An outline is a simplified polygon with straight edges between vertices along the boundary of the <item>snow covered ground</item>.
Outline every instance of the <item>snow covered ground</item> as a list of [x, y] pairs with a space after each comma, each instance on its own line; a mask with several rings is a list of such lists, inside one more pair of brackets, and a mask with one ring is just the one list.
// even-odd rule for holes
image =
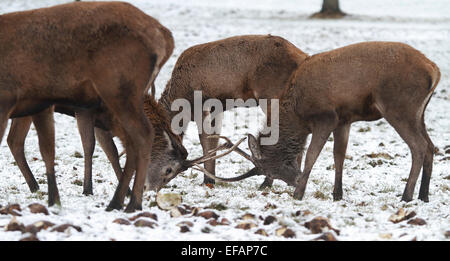
[[[213, 226], [204, 218], [190, 215], [174, 218], [167, 212], [154, 205], [156, 193], [148, 192], [144, 194], [143, 210], [157, 215], [158, 219], [156, 228], [140, 227], [112, 223], [117, 218], [129, 218], [136, 214], [127, 214], [121, 211], [105, 212], [106, 205], [112, 197], [117, 183], [114, 173], [101, 149], [97, 145], [94, 158], [94, 196], [82, 196], [83, 159], [74, 155], [82, 149], [74, 118], [56, 114], [56, 169], [62, 204], [62, 208], [52, 207], [48, 216], [30, 213], [27, 205], [33, 203], [47, 204], [45, 169], [38, 149], [36, 132], [32, 129], [26, 142], [27, 159], [40, 185], [40, 191], [32, 195], [15, 163], [4, 138], [0, 148], [0, 206], [18, 202], [22, 207], [22, 215], [15, 218], [26, 226], [42, 219], [58, 224], [69, 223], [82, 227], [81, 233], [71, 228], [62, 233], [43, 230], [36, 235], [41, 240], [310, 240], [319, 237], [304, 226], [305, 222], [319, 216], [327, 217], [333, 227], [340, 230], [339, 236], [333, 232], [338, 240], [448, 240], [450, 227], [450, 151], [450, 125], [450, 6], [446, 0], [422, 1], [418, 0], [374, 1], [341, 0], [341, 10], [353, 15], [341, 20], [309, 20], [308, 16], [321, 8], [321, 0], [310, 1], [238, 0], [225, 1], [187, 0], [181, 1], [171, 0], [149, 1], [129, 1], [156, 18], [173, 32], [176, 46], [173, 54], [162, 70], [157, 80], [157, 95], [161, 93], [181, 52], [192, 45], [241, 34], [270, 34], [284, 37], [306, 52], [312, 54], [361, 41], [382, 40], [404, 42], [420, 50], [440, 67], [442, 79], [426, 110], [426, 122], [429, 133], [439, 152], [435, 157], [430, 189], [430, 203], [416, 200], [420, 182], [416, 186], [415, 200], [406, 204], [400, 200], [409, 172], [411, 161], [409, 149], [394, 130], [385, 120], [357, 123], [352, 126], [344, 173], [344, 199], [338, 202], [332, 200], [334, 177], [332, 150], [333, 141], [328, 141], [311, 174], [304, 200], [292, 200], [293, 188], [280, 181], [275, 181], [273, 188], [266, 191], [256, 190], [264, 177], [256, 177], [229, 185], [216, 185], [214, 189], [201, 185], [202, 174], [189, 170], [172, 181], [162, 191], [182, 194], [184, 204], [194, 207], [208, 208], [229, 221], [231, 225]], [[218, 160], [217, 174], [224, 177], [239, 175], [253, 166], [234, 154]], [[67, 2], [60, 0], [3, 0], [0, 4], [0, 13], [32, 9]], [[256, 134], [261, 123], [252, 123], [230, 126], [225, 119], [223, 134], [236, 141], [248, 132]], [[401, 208], [408, 212], [414, 211], [427, 224], [419, 226], [403, 221], [395, 224], [388, 219]], [[191, 123], [184, 143], [192, 158], [202, 155], [195, 126]], [[12, 215], [0, 215], [0, 240], [18, 240], [29, 235], [19, 232], [5, 232], [6, 225], [12, 220]], [[235, 228], [247, 213], [254, 214], [256, 227], [247, 230]], [[275, 232], [279, 227], [287, 227], [296, 234], [293, 238], [278, 237]], [[248, 109], [239, 109], [234, 112], [227, 112], [225, 116], [244, 120]], [[178, 223], [189, 220], [193, 225], [188, 233], [180, 233]], [[270, 215], [276, 217], [276, 222], [265, 226], [259, 217], [265, 218]], [[391, 157], [370, 158], [367, 154], [386, 153]], [[254, 234], [259, 229], [264, 229], [269, 236]], [[246, 150], [246, 143], [240, 147]]]

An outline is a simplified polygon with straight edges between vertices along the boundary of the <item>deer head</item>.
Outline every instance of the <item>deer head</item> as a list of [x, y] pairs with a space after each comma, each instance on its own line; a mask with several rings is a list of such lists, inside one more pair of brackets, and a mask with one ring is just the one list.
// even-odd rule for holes
[[[296, 183], [295, 180], [298, 175], [301, 171], [296, 159], [297, 154], [293, 153], [289, 153], [281, 154], [277, 147], [281, 144], [261, 146], [259, 140], [252, 135], [250, 133], [248, 136], [248, 146], [251, 152], [251, 158], [253, 163], [255, 167], [259, 169], [259, 173], [266, 176], [271, 179], [279, 179], [284, 181], [289, 185], [295, 186]], [[283, 150], [289, 150], [289, 147], [286, 143]], [[293, 158], [292, 155], [296, 155]]]
[[153, 190], [158, 191], [178, 174], [186, 170], [184, 164], [188, 154], [182, 143], [181, 138], [172, 132], [170, 126], [170, 119], [165, 109], [151, 96], [146, 96], [144, 100], [144, 110], [147, 117], [153, 124], [155, 136], [152, 149], [151, 160], [147, 174], [146, 180], [144, 186], [145, 190]]

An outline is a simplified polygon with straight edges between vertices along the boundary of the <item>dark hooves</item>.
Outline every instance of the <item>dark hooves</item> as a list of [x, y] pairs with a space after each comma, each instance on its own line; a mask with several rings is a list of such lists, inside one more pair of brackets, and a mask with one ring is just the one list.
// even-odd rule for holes
[[121, 210], [122, 208], [121, 204], [119, 204], [115, 202], [110, 202], [110, 203], [106, 209], [107, 213], [108, 212], [115, 210]]
[[206, 178], [205, 176], [203, 183], [204, 185], [208, 185], [209, 184], [214, 185], [215, 184], [215, 180], [214, 179]]
[[34, 193], [38, 191], [39, 190], [39, 186], [37, 183], [34, 185], [30, 186], [30, 189], [31, 193]]
[[136, 211], [137, 210], [142, 210], [142, 206], [140, 205], [129, 203], [131, 204], [128, 204], [125, 210], [126, 213], [132, 213]]
[[293, 195], [293, 198], [297, 200], [302, 200], [303, 196], [304, 193], [302, 192], [297, 188], [296, 188]]
[[85, 191], [85, 190], [81, 193], [86, 196], [93, 195], [93, 191], [92, 190], [90, 191]]

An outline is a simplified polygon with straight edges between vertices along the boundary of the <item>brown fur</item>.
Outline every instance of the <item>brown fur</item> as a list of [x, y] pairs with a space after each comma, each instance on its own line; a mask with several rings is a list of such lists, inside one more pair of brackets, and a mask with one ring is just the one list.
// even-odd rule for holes
[[[296, 186], [295, 197], [302, 199], [310, 172], [322, 148], [332, 131], [334, 135], [334, 154], [336, 170], [335, 188], [333, 193], [335, 201], [342, 198], [342, 170], [351, 122], [364, 120], [369, 121], [385, 118], [394, 128], [410, 147], [412, 154], [412, 165], [410, 175], [402, 199], [409, 202], [412, 198], [415, 185], [420, 170], [423, 165], [423, 175], [419, 198], [428, 202], [428, 190], [431, 173], [434, 147], [426, 131], [424, 120], [424, 112], [430, 98], [439, 81], [440, 75], [439, 68], [421, 53], [406, 44], [389, 42], [366, 42], [352, 45], [315, 55], [306, 60], [297, 70], [294, 77], [280, 102], [280, 139], [275, 146], [259, 146], [259, 142], [252, 137], [248, 141], [254, 155], [263, 155], [258, 160], [260, 167], [265, 175], [285, 180], [289, 184]], [[295, 159], [297, 154], [301, 154], [308, 133], [312, 133], [312, 140], [307, 151], [303, 173]]]
[[[221, 100], [224, 105], [227, 99], [241, 99], [246, 100], [251, 98], [256, 99], [273, 99], [279, 97], [291, 78], [293, 72], [308, 56], [288, 41], [280, 37], [268, 35], [245, 35], [228, 38], [191, 47], [184, 51], [179, 58], [172, 72], [172, 76], [159, 101], [164, 104], [173, 118], [178, 112], [170, 111], [170, 106], [175, 99], [182, 98], [187, 99], [193, 109], [193, 91], [201, 91], [204, 99], [213, 98]], [[206, 134], [200, 134], [200, 140], [204, 154], [218, 146], [218, 139], [208, 139]], [[215, 160], [205, 162], [205, 168], [211, 173], [215, 174]], [[205, 177], [205, 183], [212, 183], [215, 181]], [[191, 120], [195, 120], [193, 114]]]
[[[120, 125], [124, 134], [122, 138], [128, 151], [124, 177], [120, 182], [109, 208], [121, 208], [130, 179], [136, 169], [136, 179], [127, 212], [141, 208], [142, 194], [146, 170], [148, 166], [153, 138], [152, 126], [145, 117], [142, 106], [142, 96], [153, 83], [158, 71], [172, 51], [173, 41], [169, 31], [155, 20], [130, 4], [118, 2], [98, 2], [91, 3], [79, 2], [22, 12], [0, 15], [0, 137], [2, 137], [8, 118], [30, 115], [39, 112], [53, 104], [61, 104], [79, 109], [95, 110], [101, 106], [111, 113]], [[56, 184], [53, 174], [51, 184]]]

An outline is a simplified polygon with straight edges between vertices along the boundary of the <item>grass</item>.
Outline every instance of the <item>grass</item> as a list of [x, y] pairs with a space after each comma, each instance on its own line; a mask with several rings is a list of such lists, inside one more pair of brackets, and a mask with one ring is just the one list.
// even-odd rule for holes
[[220, 211], [226, 210], [229, 208], [221, 203], [211, 203], [210, 205], [205, 208], [207, 208], [214, 209]]
[[391, 186], [387, 186], [385, 187], [378, 192], [381, 193], [388, 193], [395, 192], [396, 190], [396, 188]]
[[323, 200], [327, 200], [328, 198], [329, 197], [325, 195], [322, 191], [318, 190], [314, 192], [313, 197], [319, 199]]
[[83, 182], [81, 180], [77, 179], [73, 181], [72, 184], [79, 186], [83, 186]]

